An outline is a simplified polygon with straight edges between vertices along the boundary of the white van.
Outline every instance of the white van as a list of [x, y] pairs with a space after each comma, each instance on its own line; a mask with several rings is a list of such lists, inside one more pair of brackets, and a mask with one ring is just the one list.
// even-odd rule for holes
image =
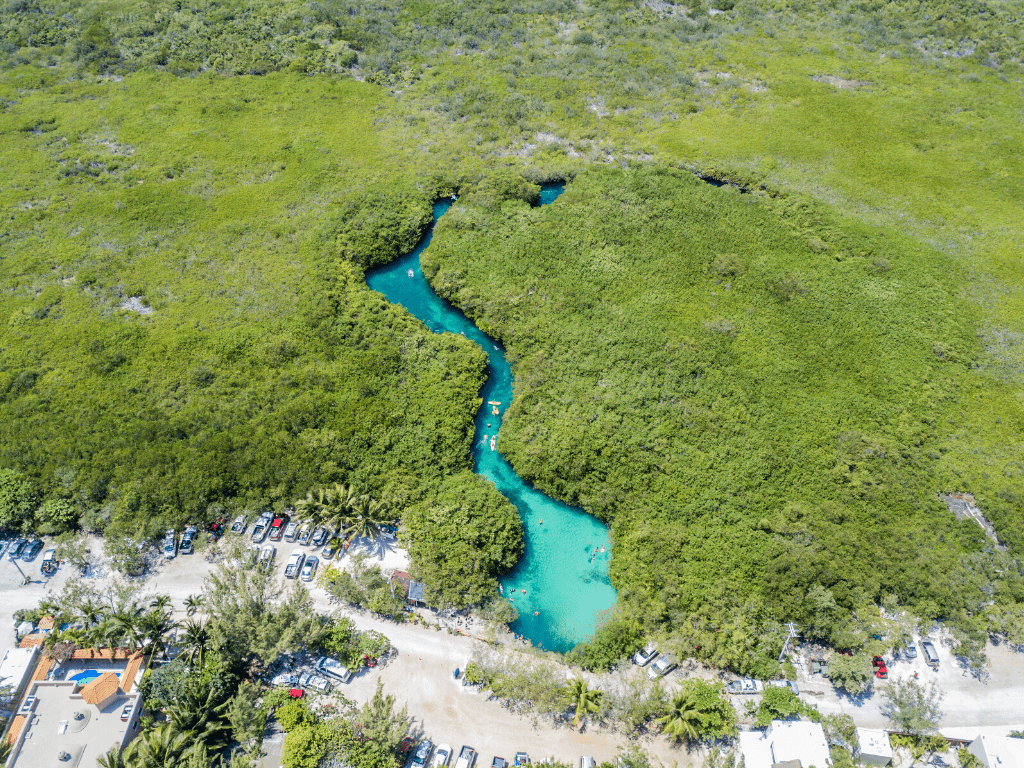
[[324, 674], [337, 679], [346, 684], [351, 678], [351, 672], [343, 665], [339, 662], [329, 657], [321, 657], [317, 662], [315, 666], [318, 671]]

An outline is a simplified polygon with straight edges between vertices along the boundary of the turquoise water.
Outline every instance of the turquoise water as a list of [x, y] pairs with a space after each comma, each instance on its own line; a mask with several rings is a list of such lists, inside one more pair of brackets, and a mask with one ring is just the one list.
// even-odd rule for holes
[[[404, 306], [432, 331], [460, 333], [476, 342], [488, 355], [490, 372], [481, 393], [484, 404], [476, 416], [473, 455], [474, 471], [491, 481], [517, 508], [524, 525], [527, 551], [515, 569], [502, 582], [504, 596], [511, 599], [521, 616], [511, 629], [546, 649], [563, 652], [592, 635], [598, 615], [616, 603], [616, 593], [608, 576], [610, 541], [606, 527], [594, 517], [542, 494], [517, 476], [500, 452], [500, 437], [492, 450], [491, 438], [497, 435], [513, 393], [513, 377], [501, 346], [478, 329], [466, 316], [436, 295], [422, 274], [419, 257], [431, 242], [432, 227], [418, 247], [408, 255], [366, 275], [369, 287], [383, 294], [390, 302]], [[544, 185], [540, 204], [550, 204], [563, 190], [562, 185]], [[444, 201], [434, 204], [435, 221], [446, 212], [452, 201]], [[501, 403], [495, 416], [491, 401]]]

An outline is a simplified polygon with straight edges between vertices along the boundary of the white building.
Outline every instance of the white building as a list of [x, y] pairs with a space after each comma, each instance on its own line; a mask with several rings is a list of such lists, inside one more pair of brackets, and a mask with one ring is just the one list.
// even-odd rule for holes
[[745, 768], [770, 768], [782, 763], [795, 763], [804, 768], [828, 768], [831, 764], [829, 748], [822, 726], [818, 723], [794, 721], [790, 722], [776, 720], [763, 732], [740, 732], [739, 742]]
[[968, 747], [968, 751], [976, 756], [986, 768], [1024, 768], [1024, 739], [983, 734], [978, 736]]
[[892, 764], [893, 754], [888, 732], [883, 730], [877, 730], [861, 728], [857, 728], [856, 731], [860, 749], [859, 761], [865, 765], [885, 766]]
[[114, 747], [122, 748], [136, 736], [142, 705], [138, 692], [123, 693], [118, 676], [112, 672], [106, 672], [76, 692], [79, 685], [73, 681], [43, 681], [32, 683], [12, 725], [9, 737], [15, 739], [5, 768], [38, 768], [51, 765], [69, 768], [94, 768], [98, 759]]
[[35, 666], [39, 647], [13, 649], [6, 651], [0, 663], [0, 708], [7, 709], [16, 705], [25, 689]]

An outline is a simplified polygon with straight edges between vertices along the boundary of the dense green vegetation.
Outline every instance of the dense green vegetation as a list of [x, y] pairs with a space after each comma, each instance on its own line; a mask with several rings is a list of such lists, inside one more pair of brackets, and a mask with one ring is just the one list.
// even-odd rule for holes
[[[1019, 563], [1024, 515], [1020, 446], [1024, 306], [1019, 299], [1024, 163], [1019, 148], [1022, 37], [1020, 1], [947, 4], [940, 0], [674, 4], [403, 0], [263, 3], [13, 0], [0, 19], [0, 370], [0, 526], [57, 533], [78, 524], [106, 532], [127, 565], [137, 541], [170, 526], [258, 507], [281, 507], [317, 488], [349, 482], [398, 510], [415, 569], [439, 604], [480, 602], [523, 550], [514, 509], [470, 471], [469, 442], [484, 358], [461, 338], [435, 336], [364, 288], [362, 270], [409, 249], [424, 229], [434, 195], [464, 192], [427, 256], [438, 286], [508, 345], [516, 367], [516, 399], [501, 444], [521, 474], [613, 524], [613, 574], [628, 622], [672, 635], [680, 650], [738, 670], [770, 674], [781, 637], [776, 622], [798, 620], [808, 636], [856, 646], [880, 600], [955, 623], [961, 650], [976, 657], [985, 629], [1024, 639]], [[973, 523], [956, 524], [934, 498], [939, 491], [972, 491], [1009, 551], [995, 551]], [[638, 644], [636, 626], [610, 623], [576, 661], [601, 668]], [[506, 165], [530, 179], [576, 178], [562, 202], [539, 213], [516, 201], [532, 189], [495, 168]], [[743, 182], [758, 195], [701, 186], [677, 169]], [[593, 166], [647, 166], [601, 173]]]
[[670, 169], [636, 168], [580, 174], [555, 206], [539, 208], [508, 201], [499, 211], [477, 204], [470, 189], [439, 224], [423, 265], [436, 289], [505, 343], [515, 367], [516, 397], [506, 419], [501, 445], [519, 473], [544, 490], [599, 514], [612, 525], [617, 552], [611, 571], [622, 600], [652, 628], [668, 624], [692, 652], [736, 669], [776, 652], [782, 636], [768, 636], [769, 648], [757, 649], [754, 628], [794, 619], [807, 635], [842, 646], [862, 643], [864, 626], [850, 621], [851, 614], [894, 594], [917, 615], [987, 629], [988, 599], [1015, 607], [1023, 586], [1017, 565], [995, 549], [975, 522], [957, 522], [935, 496], [959, 481], [936, 461], [953, 450], [965, 472], [978, 471], [956, 423], [968, 403], [1003, 385], [975, 364], [982, 354], [971, 308], [949, 304], [963, 280], [956, 262], [909, 239], [841, 219], [802, 198], [736, 194]]

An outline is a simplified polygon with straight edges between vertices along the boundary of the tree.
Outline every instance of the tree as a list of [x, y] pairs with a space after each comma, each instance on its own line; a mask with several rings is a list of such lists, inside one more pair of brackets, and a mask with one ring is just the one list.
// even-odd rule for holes
[[774, 720], [787, 720], [804, 713], [805, 707], [797, 695], [789, 688], [775, 687], [773, 686], [764, 691], [757, 710], [756, 723], [759, 727], [767, 727]]
[[111, 748], [108, 752], [96, 759], [100, 768], [132, 768], [125, 760], [123, 751], [117, 746]]
[[670, 703], [669, 712], [655, 721], [663, 726], [663, 733], [675, 741], [684, 741], [689, 742], [698, 739], [700, 735], [700, 713], [690, 691], [679, 690], [673, 697]]
[[383, 683], [378, 679], [375, 694], [360, 711], [358, 719], [359, 725], [358, 730], [360, 735], [382, 751], [396, 755], [409, 726], [410, 721], [405, 707], [398, 711], [394, 709], [395, 699], [394, 695], [383, 695]]
[[588, 714], [595, 714], [600, 711], [603, 695], [602, 691], [589, 688], [587, 683], [582, 677], [578, 676], [570, 681], [564, 693], [564, 697], [568, 706], [576, 711], [572, 727], [577, 727], [582, 717]]
[[380, 537], [382, 525], [393, 522], [394, 518], [385, 502], [373, 499], [368, 496], [362, 496], [350, 507], [351, 515], [347, 523], [348, 541], [358, 537], [374, 540]]
[[36, 495], [34, 487], [28, 477], [23, 473], [9, 469], [0, 469], [0, 529], [11, 528], [20, 528], [31, 523], [33, 512], [36, 502]]
[[519, 618], [519, 614], [513, 603], [507, 599], [498, 597], [493, 597], [483, 607], [481, 613], [484, 619], [500, 624], [508, 625], [514, 622]]
[[871, 685], [873, 674], [870, 655], [863, 652], [849, 656], [835, 652], [829, 661], [828, 672], [829, 679], [837, 689], [844, 690], [855, 696], [864, 693]]
[[65, 499], [51, 499], [44, 502], [36, 513], [36, 527], [40, 533], [49, 534], [57, 534], [71, 530], [77, 524], [78, 514], [73, 504]]
[[184, 601], [184, 608], [185, 606], [187, 616], [192, 617], [203, 605], [203, 599], [201, 595], [188, 595]]
[[699, 679], [685, 680], [680, 688], [681, 692], [689, 694], [699, 715], [699, 730], [702, 738], [721, 738], [732, 734], [735, 730], [737, 719], [736, 712], [725, 696], [725, 689], [722, 683]]
[[900, 680], [894, 680], [881, 692], [886, 702], [881, 710], [890, 720], [894, 729], [918, 736], [934, 733], [942, 716], [940, 704], [944, 695], [933, 682], [925, 685], [912, 677]]
[[180, 639], [182, 655], [191, 662], [197, 663], [199, 667], [203, 666], [209, 638], [205, 623], [189, 619], [185, 622]]
[[176, 768], [191, 745], [195, 743], [192, 734], [177, 731], [169, 724], [164, 724], [144, 733], [128, 745], [123, 754], [125, 763], [134, 768]]
[[317, 723], [300, 725], [287, 733], [282, 749], [282, 765], [286, 768], [317, 768], [325, 755], [330, 741], [330, 732], [323, 724]]
[[243, 681], [230, 701], [227, 714], [232, 730], [232, 737], [244, 747], [262, 736], [263, 731], [266, 720], [266, 711], [255, 704], [262, 693], [260, 687], [255, 683], [248, 681]]

